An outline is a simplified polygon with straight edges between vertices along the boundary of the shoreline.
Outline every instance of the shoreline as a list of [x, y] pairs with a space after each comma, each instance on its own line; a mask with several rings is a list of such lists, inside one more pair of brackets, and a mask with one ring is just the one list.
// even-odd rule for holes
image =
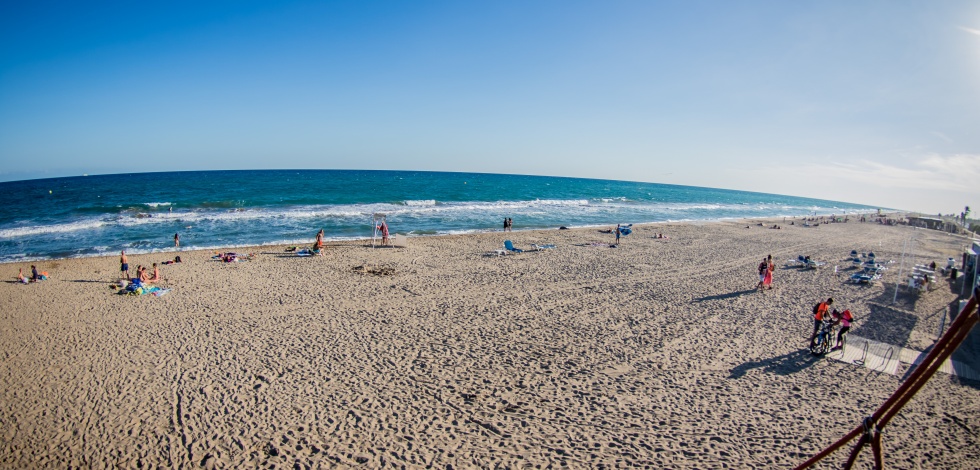
[[[62, 260], [96, 258], [105, 257], [109, 258], [117, 256], [120, 250], [126, 250], [127, 255], [154, 255], [170, 253], [178, 254], [184, 251], [223, 251], [248, 248], [262, 249], [292, 246], [312, 245], [313, 236], [308, 240], [289, 242], [273, 242], [262, 244], [240, 244], [207, 246], [176, 250], [171, 247], [150, 250], [122, 248], [113, 252], [108, 252], [88, 255], [59, 258], [34, 258], [10, 261], [0, 261], [0, 266], [23, 263], [34, 263], [53, 262]], [[750, 222], [762, 220], [778, 223], [777, 219], [799, 220], [814, 216], [775, 216], [771, 217], [748, 218], [740, 217], [709, 219], [690, 219], [632, 223], [637, 227], [664, 224], [705, 224], [734, 222], [740, 220]], [[414, 234], [410, 231], [402, 234], [410, 238], [460, 236], [495, 233], [504, 233], [500, 228], [483, 230], [477, 229], [445, 233], [421, 234]], [[324, 237], [325, 243], [335, 243], [354, 242], [362, 240], [370, 240], [372, 237]], [[614, 227], [616, 223], [575, 226], [567, 226], [567, 230], [585, 230], [603, 227]], [[515, 232], [529, 232], [559, 230], [558, 226], [553, 228], [523, 228]], [[833, 214], [815, 215], [815, 217], [828, 217]], [[392, 231], [392, 236], [401, 232]], [[865, 213], [853, 213], [859, 215]]]
[[[233, 249], [257, 254], [250, 262], [226, 263], [211, 259], [215, 249], [130, 255], [130, 268], [180, 255], [183, 263], [161, 267], [167, 296], [127, 296], [108, 288], [120, 270], [117, 256], [43, 261], [52, 279], [32, 284], [0, 283], [0, 298], [5, 298], [0, 367], [0, 467], [119, 466], [348, 466], [521, 467], [526, 465], [774, 468], [797, 465], [855, 427], [896, 389], [911, 365], [899, 363], [894, 374], [826, 357], [812, 357], [806, 349], [813, 302], [831, 296], [857, 318], [851, 335], [922, 352], [932, 345], [959, 287], [945, 278], [925, 293], [900, 292], [898, 303], [891, 303], [904, 242], [914, 233], [920, 263], [960, 254], [967, 240], [928, 230], [857, 222], [827, 224], [815, 229], [782, 225], [780, 220], [762, 218], [702, 223], [637, 224], [615, 249], [612, 235], [582, 228], [413, 237], [406, 248], [370, 249], [370, 239], [328, 244], [324, 257], [294, 257], [280, 245]], [[975, 403], [980, 384], [938, 372], [883, 433], [889, 461], [900, 467], [962, 468], [975, 462], [975, 438], [956, 423], [975, 428]], [[841, 280], [851, 272], [843, 260], [851, 249], [875, 251], [882, 262], [893, 261], [880, 284], [852, 285]], [[776, 266], [774, 290], [757, 292], [755, 265], [770, 253]], [[505, 238], [520, 248], [553, 243], [553, 249], [497, 256]], [[814, 271], [788, 266], [787, 260], [806, 254], [828, 264]], [[780, 224], [783, 230], [763, 229], [746, 223]], [[869, 464], [871, 453], [863, 452], [857, 465]], [[841, 463], [847, 456], [840, 450], [830, 460]]]

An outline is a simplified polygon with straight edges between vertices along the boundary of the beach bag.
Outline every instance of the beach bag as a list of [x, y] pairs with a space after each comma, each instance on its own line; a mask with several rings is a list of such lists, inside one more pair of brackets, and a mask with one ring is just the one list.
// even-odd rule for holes
[[819, 301], [818, 303], [813, 306], [812, 310], [812, 314], [815, 316], [816, 316], [818, 311], [821, 304]]

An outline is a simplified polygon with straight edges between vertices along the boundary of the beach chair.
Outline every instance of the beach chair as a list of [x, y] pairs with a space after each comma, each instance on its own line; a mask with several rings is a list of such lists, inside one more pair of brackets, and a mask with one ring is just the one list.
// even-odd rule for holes
[[872, 284], [881, 279], [882, 273], [880, 269], [865, 269], [864, 271], [857, 273], [853, 274], [850, 278], [850, 282], [857, 284]]
[[552, 244], [546, 244], [542, 245], [532, 244], [531, 246], [534, 251], [538, 251], [555, 248], [556, 245]]
[[511, 240], [505, 240], [504, 243], [504, 248], [508, 251], [517, 253], [521, 253], [524, 251], [523, 250], [515, 248]]
[[811, 259], [805, 259], [804, 257], [804, 269], [816, 269], [825, 265], [827, 263], [818, 261]]

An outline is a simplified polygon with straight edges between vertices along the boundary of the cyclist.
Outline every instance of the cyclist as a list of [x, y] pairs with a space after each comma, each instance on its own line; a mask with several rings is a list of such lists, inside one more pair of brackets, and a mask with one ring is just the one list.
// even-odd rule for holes
[[810, 347], [814, 347], [814, 341], [824, 319], [828, 315], [828, 311], [833, 302], [833, 298], [828, 298], [827, 300], [814, 307], [814, 324], [813, 331], [810, 338]]
[[845, 309], [844, 311], [840, 313], [840, 321], [841, 327], [837, 335], [837, 339], [836, 346], [831, 350], [837, 350], [843, 348], [843, 336], [850, 328], [854, 318], [849, 309]]

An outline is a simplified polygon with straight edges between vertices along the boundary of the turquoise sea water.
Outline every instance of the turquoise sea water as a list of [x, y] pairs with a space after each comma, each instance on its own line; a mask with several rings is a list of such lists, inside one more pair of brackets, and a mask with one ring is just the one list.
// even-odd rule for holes
[[183, 250], [254, 245], [310, 243], [322, 227], [328, 240], [371, 237], [373, 213], [386, 213], [391, 231], [415, 236], [499, 230], [505, 217], [513, 218], [514, 230], [637, 223], [868, 212], [877, 208], [839, 202], [759, 193], [659, 184], [572, 178], [512, 175], [426, 172], [334, 170], [259, 170], [149, 173], [71, 177], [0, 183], [0, 262], [116, 254], [121, 249], [136, 253], [173, 250], [173, 234], [179, 233]]

